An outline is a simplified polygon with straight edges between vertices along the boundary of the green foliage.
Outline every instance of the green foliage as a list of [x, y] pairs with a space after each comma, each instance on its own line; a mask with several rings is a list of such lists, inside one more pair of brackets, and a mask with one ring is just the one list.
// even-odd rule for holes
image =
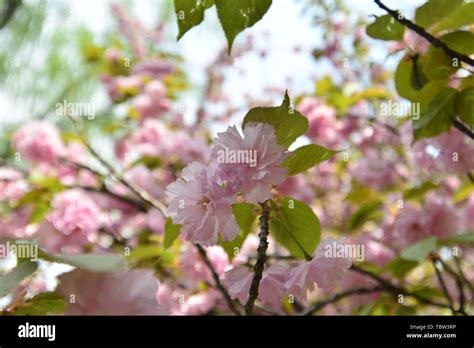
[[418, 261], [408, 260], [404, 259], [400, 257], [398, 257], [391, 261], [383, 267], [383, 270], [386, 271], [390, 272], [398, 278], [403, 278], [407, 273], [413, 269], [418, 265]]
[[263, 17], [270, 7], [272, 3], [272, 0], [241, 0], [237, 1], [219, 0], [215, 0], [218, 16], [226, 36], [228, 44], [228, 52], [230, 53], [234, 39], [241, 32], [247, 28], [251, 27]]
[[465, 244], [474, 243], [474, 232], [469, 232], [471, 233], [464, 233], [455, 235], [448, 238], [438, 240], [438, 245], [440, 246], [453, 245]]
[[55, 315], [63, 313], [65, 308], [65, 300], [60, 296], [52, 292], [46, 292], [35, 296], [27, 301], [23, 304], [15, 309], [14, 314], [23, 316], [28, 315]]
[[255, 205], [248, 203], [237, 203], [232, 205], [233, 213], [240, 228], [239, 232], [236, 238], [232, 241], [224, 241], [220, 243], [226, 252], [230, 261], [236, 256], [236, 252], [240, 249], [251, 230], [256, 218], [255, 209]]
[[388, 14], [376, 18], [374, 22], [366, 27], [366, 31], [367, 35], [373, 38], [383, 40], [402, 40], [405, 28], [401, 24]]
[[166, 249], [170, 247], [179, 235], [180, 231], [181, 225], [179, 225], [173, 224], [172, 220], [169, 216], [166, 220], [164, 232], [164, 239], [163, 244]]
[[0, 297], [6, 296], [20, 284], [20, 282], [35, 272], [38, 266], [37, 262], [25, 261], [20, 263], [11, 271], [5, 275], [0, 277]]
[[425, 112], [422, 112], [419, 119], [413, 121], [414, 142], [426, 137], [432, 137], [438, 135], [447, 130], [451, 127], [454, 116], [454, 99], [457, 93], [455, 89], [444, 87], [446, 88], [441, 89], [434, 99], [429, 104]]
[[40, 257], [48, 261], [67, 264], [91, 272], [109, 272], [123, 269], [125, 266], [125, 257], [117, 254], [92, 254], [70, 255], [51, 255], [41, 252]]
[[415, 261], [419, 263], [423, 262], [430, 253], [436, 249], [437, 243], [437, 237], [430, 237], [426, 239], [411, 245], [402, 251], [400, 255], [402, 259], [410, 261]]
[[463, 122], [472, 129], [474, 129], [474, 87], [471, 87], [464, 90], [456, 96], [454, 104], [455, 108], [456, 115], [460, 117]]
[[294, 256], [301, 259], [311, 259], [320, 239], [321, 228], [319, 220], [310, 207], [301, 202], [290, 197], [287, 197], [281, 201], [281, 208], [277, 214], [271, 220], [270, 229], [272, 236]]
[[435, 24], [432, 31], [435, 32], [439, 32], [445, 30], [452, 30], [461, 28], [465, 26], [472, 25], [474, 22], [474, 3], [470, 2], [464, 2], [459, 6], [457, 6], [454, 10], [447, 13], [442, 20]]
[[195, 26], [199, 25], [204, 19], [204, 11], [214, 4], [213, 0], [174, 0], [174, 4], [177, 20], [179, 31], [177, 38], [178, 40], [189, 30]]
[[469, 55], [474, 53], [474, 33], [467, 31], [454, 31], [456, 32], [449, 33], [441, 37], [440, 36], [440, 40], [448, 45], [453, 50], [462, 54]]
[[417, 9], [415, 13], [415, 22], [422, 27], [428, 28], [448, 15], [455, 9], [462, 4], [463, 0], [432, 0], [428, 1]]
[[215, 4], [219, 20], [226, 36], [228, 44], [228, 53], [230, 54], [233, 42], [235, 38], [239, 33], [255, 24], [265, 15], [272, 3], [272, 0], [241, 0], [237, 1], [217, 0], [174, 0], [175, 10], [177, 17], [179, 31], [177, 39], [179, 40], [186, 32], [195, 26], [199, 25], [203, 21], [205, 11]]
[[353, 214], [351, 216], [349, 220], [348, 225], [349, 230], [354, 231], [368, 221], [378, 220], [381, 216], [381, 209], [382, 203], [379, 199], [375, 199], [364, 204]]
[[292, 152], [290, 156], [281, 165], [289, 169], [289, 175], [294, 175], [305, 172], [312, 167], [322, 162], [327, 160], [337, 153], [340, 151], [338, 151], [329, 149], [319, 145], [314, 144], [310, 144], [301, 147]]
[[408, 189], [403, 192], [403, 198], [404, 200], [417, 199], [423, 197], [427, 192], [431, 190], [436, 189], [440, 186], [439, 185], [434, 183], [431, 181], [426, 181], [418, 185], [412, 187]]
[[288, 147], [300, 136], [306, 132], [308, 128], [308, 120], [290, 105], [290, 100], [288, 94], [286, 92], [285, 97], [282, 103], [279, 107], [260, 107], [252, 108], [245, 116], [242, 127], [244, 128], [250, 122], [256, 122], [269, 123], [275, 128], [277, 143], [283, 146]]

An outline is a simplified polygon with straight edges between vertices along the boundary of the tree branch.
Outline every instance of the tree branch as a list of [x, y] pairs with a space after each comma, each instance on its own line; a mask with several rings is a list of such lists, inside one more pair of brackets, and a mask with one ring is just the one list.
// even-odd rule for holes
[[344, 298], [349, 297], [354, 295], [367, 294], [371, 294], [371, 293], [383, 291], [383, 288], [380, 286], [374, 286], [376, 287], [366, 288], [364, 287], [351, 289], [343, 292], [337, 293], [333, 295], [327, 299], [317, 302], [311, 305], [302, 315], [307, 316], [313, 315], [316, 312], [328, 305], [336, 302]]
[[454, 119], [453, 122], [454, 127], [472, 139], [474, 139], [474, 131], [472, 131], [466, 126], [461, 122], [456, 119]]
[[[423, 297], [416, 293], [410, 291], [402, 287], [397, 286], [391, 283], [391, 282], [356, 265], [352, 265], [350, 270], [367, 276], [371, 278], [377, 282], [384, 289], [394, 294], [401, 294], [405, 296], [411, 297], [417, 300], [422, 303], [433, 306], [441, 308], [446, 308], [451, 309], [451, 306], [448, 304], [439, 302]], [[457, 309], [455, 313], [458, 313]]]
[[456, 310], [454, 306], [454, 302], [449, 291], [440, 271], [439, 270], [436, 265], [436, 260], [432, 258], [432, 264], [434, 268], [438, 281], [447, 300], [448, 300], [449, 306], [453, 314], [456, 314]]
[[469, 65], [474, 67], [474, 60], [468, 56], [455, 51], [450, 48], [443, 42], [429, 33], [423, 28], [407, 19], [403, 16], [397, 11], [391, 9], [386, 6], [379, 0], [373, 0], [380, 8], [384, 10], [396, 20], [403, 25], [407, 27], [425, 39], [429, 42], [434, 46], [442, 49], [449, 56], [465, 63]]
[[211, 272], [215, 283], [215, 287], [220, 291], [224, 298], [230, 310], [237, 315], [240, 316], [241, 312], [235, 307], [234, 303], [229, 294], [227, 290], [222, 284], [220, 280], [219, 276], [208, 257], [205, 249], [199, 244], [195, 244], [196, 247], [204, 262], [208, 268]]
[[160, 211], [162, 215], [166, 217], [165, 213], [166, 209], [163, 203], [160, 202], [155, 199], [146, 192], [125, 180], [120, 173], [117, 172], [112, 165], [105, 160], [91, 145], [87, 140], [80, 129], [78, 124], [74, 118], [70, 116], [68, 116], [75, 128], [81, 140], [93, 156], [108, 170], [108, 174], [114, 177], [136, 195], [144, 202], [155, 208]]
[[246, 315], [251, 315], [253, 310], [254, 304], [258, 296], [260, 282], [262, 278], [265, 265], [266, 261], [266, 252], [268, 247], [268, 243], [267, 239], [269, 232], [269, 221], [270, 213], [268, 205], [265, 202], [261, 204], [262, 208], [262, 213], [260, 217], [260, 233], [258, 234], [260, 242], [257, 251], [257, 260], [254, 266], [254, 274], [249, 291], [248, 299], [244, 307]]

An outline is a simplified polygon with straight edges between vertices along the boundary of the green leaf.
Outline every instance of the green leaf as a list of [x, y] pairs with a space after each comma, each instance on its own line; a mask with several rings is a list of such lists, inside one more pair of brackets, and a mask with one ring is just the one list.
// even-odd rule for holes
[[0, 277], [0, 298], [7, 295], [18, 286], [20, 282], [35, 272], [38, 266], [36, 262], [26, 261], [20, 263], [11, 271], [5, 275]]
[[215, 0], [215, 3], [219, 20], [225, 33], [228, 43], [228, 52], [230, 53], [234, 39], [242, 31], [252, 26], [262, 18], [268, 10], [272, 3], [272, 0], [241, 0], [237, 1], [219, 0]]
[[306, 171], [312, 167], [322, 162], [327, 160], [339, 151], [329, 149], [319, 145], [314, 144], [310, 144], [301, 147], [292, 152], [290, 156], [280, 165], [289, 169], [289, 175], [295, 175]]
[[243, 123], [243, 129], [250, 122], [254, 122], [269, 123], [275, 128], [277, 143], [288, 148], [296, 139], [307, 131], [308, 127], [308, 120], [290, 105], [290, 100], [287, 92], [285, 93], [285, 97], [281, 105], [277, 107], [259, 107], [253, 108], [245, 115]]
[[367, 35], [375, 39], [386, 40], [395, 40], [397, 41], [403, 39], [404, 30], [405, 30], [404, 26], [397, 21], [391, 15], [387, 14], [379, 17], [377, 15], [374, 22], [367, 26], [366, 31]]
[[441, 37], [440, 36], [440, 40], [448, 45], [448, 47], [457, 52], [462, 54], [469, 55], [474, 53], [474, 34], [468, 31], [454, 31], [456, 32], [449, 33]]
[[213, 0], [174, 0], [175, 13], [176, 13], [179, 32], [177, 37], [177, 41], [189, 30], [195, 26], [199, 25], [204, 19], [204, 11], [213, 5]]
[[408, 189], [403, 192], [403, 199], [408, 200], [412, 199], [416, 199], [424, 196], [425, 193], [431, 190], [435, 189], [439, 187], [439, 185], [434, 183], [430, 181], [425, 181], [427, 182], [424, 182], [419, 185], [414, 186]]
[[466, 125], [472, 129], [474, 129], [474, 87], [471, 87], [464, 90], [456, 96], [454, 104], [455, 106], [455, 111], [457, 115]]
[[46, 258], [49, 261], [68, 264], [75, 267], [92, 272], [108, 272], [123, 269], [125, 265], [125, 259], [122, 255], [114, 254], [82, 254], [80, 255], [48, 255]]
[[136, 247], [132, 250], [131, 251], [129, 256], [128, 257], [129, 260], [134, 261], [139, 261], [146, 260], [159, 257], [162, 256], [165, 250], [163, 246], [151, 245], [141, 245], [137, 247]]
[[412, 78], [413, 62], [405, 57], [400, 60], [400, 61], [396, 70], [395, 75], [395, 84], [398, 94], [402, 97], [411, 101], [414, 101], [415, 97], [418, 93], [418, 89], [415, 88], [412, 83], [413, 79]]
[[422, 68], [423, 74], [430, 80], [436, 80], [445, 79], [452, 75], [459, 67], [454, 66], [452, 61], [450, 57], [440, 48], [430, 47], [427, 53], [421, 57], [420, 61]]
[[429, 104], [426, 110], [422, 112], [418, 120], [413, 120], [414, 143], [422, 138], [435, 136], [449, 129], [454, 118], [454, 99], [457, 93], [455, 89], [444, 87]]
[[437, 237], [430, 237], [414, 244], [402, 251], [400, 255], [403, 259], [411, 261], [415, 261], [419, 263], [423, 262], [430, 253], [436, 248], [437, 244]]
[[427, 2], [422, 6], [417, 9], [415, 15], [415, 22], [419, 25], [424, 28], [428, 28], [434, 23], [438, 22], [446, 16], [451, 12], [462, 4], [463, 0], [432, 0]]
[[402, 259], [404, 258], [397, 257], [384, 266], [383, 270], [388, 271], [395, 275], [398, 278], [402, 278], [410, 271], [418, 265], [417, 261]]
[[380, 208], [382, 204], [381, 200], [376, 199], [376, 200], [363, 204], [350, 218], [348, 224], [348, 228], [352, 231], [363, 225], [365, 222], [369, 221], [376, 220], [381, 217], [381, 213]]
[[22, 316], [29, 315], [55, 315], [63, 313], [65, 306], [65, 302], [63, 298], [53, 292], [46, 292], [35, 296], [24, 303], [20, 306], [16, 308], [14, 314]]
[[240, 228], [239, 234], [237, 236], [233, 241], [224, 241], [220, 243], [226, 252], [231, 261], [236, 255], [235, 251], [240, 249], [251, 230], [256, 218], [255, 211], [255, 205], [248, 203], [237, 203], [232, 205], [233, 213]]
[[473, 243], [474, 241], [474, 232], [469, 232], [471, 233], [466, 233], [460, 234], [444, 239], [438, 240], [438, 245], [441, 246], [457, 244], [462, 244]]
[[445, 30], [450, 29], [457, 29], [474, 24], [474, 2], [464, 3], [457, 7], [447, 15], [439, 22], [433, 26], [432, 32], [435, 33]]
[[301, 259], [311, 259], [320, 239], [321, 228], [319, 220], [310, 207], [299, 201], [295, 200], [290, 197], [286, 197], [281, 203], [282, 207], [276, 216], [271, 219], [270, 228], [272, 236], [294, 256]]
[[179, 235], [180, 231], [181, 225], [179, 225], [173, 224], [172, 220], [169, 216], [166, 220], [164, 232], [164, 245], [165, 249], [168, 249], [173, 243]]

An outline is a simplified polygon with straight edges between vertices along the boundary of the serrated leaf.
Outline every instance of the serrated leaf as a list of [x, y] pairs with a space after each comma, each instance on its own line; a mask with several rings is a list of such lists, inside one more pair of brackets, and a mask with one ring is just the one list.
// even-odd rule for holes
[[320, 239], [321, 226], [319, 220], [310, 207], [301, 202], [287, 196], [281, 203], [282, 207], [276, 216], [271, 219], [270, 227], [271, 235], [294, 256], [301, 259], [310, 259], [315, 251]]
[[395, 40], [397, 41], [403, 39], [404, 30], [405, 30], [404, 26], [394, 19], [391, 15], [387, 14], [376, 18], [374, 22], [367, 26], [366, 31], [367, 35], [373, 38], [383, 40]]
[[322, 162], [327, 160], [340, 151], [329, 149], [319, 145], [314, 144], [310, 144], [301, 147], [292, 152], [290, 156], [280, 165], [289, 169], [288, 175], [295, 175], [306, 171], [312, 167]]
[[35, 272], [38, 266], [36, 262], [25, 261], [20, 263], [11, 271], [5, 275], [0, 277], [0, 298], [7, 295], [18, 286], [20, 282]]
[[240, 230], [236, 238], [232, 241], [224, 241], [220, 243], [226, 252], [231, 261], [235, 256], [235, 248], [240, 249], [251, 230], [256, 218], [255, 211], [255, 205], [248, 203], [237, 203], [232, 205], [233, 213], [240, 228]]
[[174, 0], [174, 5], [179, 31], [177, 38], [178, 41], [188, 30], [200, 24], [204, 18], [204, 11], [213, 5], [213, 0]]
[[254, 122], [269, 123], [275, 128], [277, 143], [288, 148], [296, 139], [307, 131], [308, 127], [308, 122], [307, 118], [303, 116], [296, 110], [291, 107], [290, 100], [287, 92], [285, 93], [285, 97], [281, 105], [277, 107], [259, 107], [253, 108], [248, 112], [244, 118], [242, 126], [244, 128], [250, 122]]
[[166, 220], [164, 232], [164, 245], [165, 249], [169, 248], [173, 243], [179, 235], [180, 231], [181, 225], [179, 225], [173, 224], [172, 220], [169, 216]]
[[413, 143], [423, 138], [435, 136], [447, 130], [451, 127], [454, 116], [454, 99], [458, 91], [447, 87], [440, 90], [440, 91], [430, 103], [424, 112], [422, 112], [418, 120], [413, 120], [413, 126], [414, 138]]
[[419, 263], [423, 262], [432, 251], [436, 249], [437, 243], [437, 237], [430, 237], [414, 244], [405, 249], [401, 252], [400, 257], [403, 259], [411, 261], [415, 261]]
[[65, 302], [63, 298], [53, 292], [46, 292], [35, 296], [27, 301], [23, 304], [15, 309], [14, 315], [19, 315], [23, 316], [28, 315], [55, 315], [63, 313], [65, 306]]
[[217, 10], [218, 17], [226, 36], [228, 44], [228, 52], [230, 53], [235, 37], [241, 32], [257, 23], [265, 14], [268, 10], [272, 3], [272, 0], [241, 0], [237, 1], [219, 0], [215, 0], [215, 3]]

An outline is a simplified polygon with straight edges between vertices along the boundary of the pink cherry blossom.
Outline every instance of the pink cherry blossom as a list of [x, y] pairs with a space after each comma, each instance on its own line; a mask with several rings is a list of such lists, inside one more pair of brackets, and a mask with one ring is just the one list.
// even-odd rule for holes
[[175, 224], [182, 224], [181, 231], [184, 238], [191, 241], [201, 243], [208, 246], [216, 244], [218, 239], [218, 231], [223, 240], [233, 240], [237, 235], [239, 228], [233, 215], [231, 204], [236, 201], [230, 186], [222, 181], [217, 173], [215, 166], [206, 166], [197, 162], [193, 162], [182, 170], [182, 178], [177, 179], [177, 181], [167, 186], [166, 193], [170, 200], [168, 212]]
[[27, 182], [23, 179], [23, 175], [18, 171], [12, 168], [6, 167], [0, 167], [0, 201], [12, 201], [16, 200], [20, 198], [25, 194], [28, 187]]
[[[67, 299], [65, 314], [68, 315], [155, 315], [166, 314], [158, 304], [157, 300], [158, 282], [151, 270], [143, 270], [121, 271], [102, 273], [94, 273], [81, 270], [74, 270], [59, 277], [60, 284], [57, 289], [58, 293]], [[74, 295], [74, 302], [69, 301]]]
[[331, 148], [334, 147], [339, 147], [340, 139], [339, 132], [343, 126], [336, 120], [336, 111], [334, 108], [327, 105], [322, 101], [314, 98], [307, 97], [303, 99], [298, 106], [298, 110], [305, 116], [308, 118], [309, 126], [307, 133], [308, 136], [317, 143]]
[[53, 163], [61, 156], [64, 150], [64, 146], [61, 140], [59, 130], [53, 125], [45, 121], [31, 121], [14, 132], [11, 139], [13, 147], [24, 156], [26, 160], [36, 163]]
[[[180, 258], [180, 267], [182, 271], [186, 276], [186, 278], [195, 281], [207, 281], [213, 283], [212, 275], [209, 269], [195, 247], [188, 244], [181, 253]], [[228, 256], [222, 247], [218, 246], [213, 246], [206, 249], [207, 256], [218, 275], [223, 275], [229, 265]]]
[[50, 220], [55, 228], [65, 236], [80, 240], [84, 243], [88, 241], [94, 241], [101, 224], [100, 216], [101, 214], [100, 208], [91, 196], [84, 192], [78, 189], [72, 189], [62, 192], [53, 198], [52, 205], [52, 211], [50, 215]]
[[[212, 158], [219, 163], [219, 169], [223, 171], [223, 177], [232, 182], [235, 186], [235, 190], [243, 192], [245, 199], [250, 202], [255, 203], [263, 202], [271, 197], [270, 187], [283, 182], [287, 176], [287, 169], [279, 166], [286, 157], [285, 148], [276, 142], [275, 130], [271, 125], [263, 123], [255, 123], [251, 122], [244, 128], [242, 137], [235, 126], [229, 128], [224, 132], [217, 134], [212, 151]], [[238, 154], [240, 151], [247, 151], [248, 156], [245, 161], [232, 160], [232, 158], [229, 154]]]
[[330, 289], [334, 287], [337, 282], [341, 280], [344, 274], [352, 263], [351, 259], [346, 255], [339, 257], [339, 255], [328, 253], [328, 248], [332, 248], [335, 245], [342, 245], [346, 243], [344, 239], [338, 240], [333, 238], [329, 238], [319, 244], [312, 261], [299, 261], [290, 271], [289, 280], [284, 284], [289, 293], [293, 294], [298, 298], [305, 299], [307, 292], [314, 291], [315, 284], [322, 289]]

